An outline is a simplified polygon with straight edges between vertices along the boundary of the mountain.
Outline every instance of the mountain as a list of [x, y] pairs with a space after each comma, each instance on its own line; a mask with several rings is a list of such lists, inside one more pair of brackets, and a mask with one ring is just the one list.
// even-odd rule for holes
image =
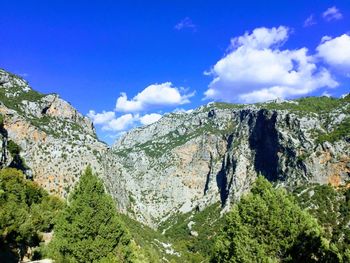
[[109, 151], [106, 166], [111, 176], [106, 177], [106, 182], [113, 197], [117, 200], [121, 210], [140, 221], [154, 227], [172, 215], [197, 209], [201, 210], [209, 205], [220, 202], [227, 210], [231, 203], [239, 199], [247, 191], [260, 173], [271, 181], [288, 187], [311, 183], [332, 184], [336, 186], [349, 180], [350, 168], [350, 95], [342, 99], [324, 97], [318, 98], [313, 97], [287, 101], [275, 101], [261, 104], [241, 105], [218, 103], [211, 103], [188, 113], [172, 113], [166, 115], [154, 124], [132, 130], [120, 138]]
[[115, 200], [120, 211], [134, 219], [155, 229], [175, 215], [197, 210], [202, 210], [218, 203], [226, 210], [249, 189], [260, 173], [272, 182], [287, 187], [293, 187], [309, 183], [331, 184], [335, 186], [346, 183], [349, 179], [350, 169], [350, 95], [340, 99], [324, 97], [312, 97], [288, 101], [273, 101], [265, 103], [246, 105], [239, 104], [211, 103], [187, 113], [173, 113], [167, 114], [154, 124], [134, 129], [119, 138], [111, 148], [98, 140], [91, 121], [79, 113], [68, 103], [55, 94], [43, 95], [33, 90], [24, 79], [0, 69], [1, 159], [0, 165], [19, 168], [50, 192], [65, 197], [80, 177], [81, 171], [89, 164], [102, 178], [106, 188]]
[[104, 174], [101, 162], [103, 154], [107, 149], [106, 145], [97, 139], [92, 122], [81, 114], [68, 103], [55, 94], [44, 95], [32, 89], [24, 79], [0, 69], [0, 109], [1, 119], [0, 140], [1, 158], [0, 167], [8, 166], [17, 168], [23, 171], [51, 193], [66, 196], [69, 191], [79, 178], [82, 171], [89, 163], [97, 173]]

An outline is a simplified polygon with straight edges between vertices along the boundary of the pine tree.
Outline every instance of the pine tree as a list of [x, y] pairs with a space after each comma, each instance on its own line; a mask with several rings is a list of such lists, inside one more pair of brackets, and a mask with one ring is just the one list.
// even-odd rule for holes
[[0, 262], [17, 262], [21, 260], [27, 251], [28, 247], [35, 247], [39, 245], [40, 239], [40, 232], [48, 232], [52, 230], [54, 219], [64, 205], [63, 201], [54, 196], [50, 196], [47, 192], [34, 182], [27, 180], [21, 171], [11, 168], [0, 169]]
[[259, 177], [250, 194], [242, 198], [240, 202], [230, 211], [226, 217], [226, 224], [221, 234], [218, 238], [215, 245], [212, 262], [311, 262], [339, 262], [338, 255], [332, 252], [326, 239], [322, 237], [322, 229], [311, 215], [301, 209], [296, 203], [291, 195], [288, 195], [284, 189], [274, 189], [270, 183], [262, 177]]
[[93, 175], [89, 166], [82, 175], [78, 184], [70, 196], [68, 204], [59, 217], [54, 230], [54, 239], [50, 245], [53, 257], [59, 262], [129, 262], [132, 255], [130, 247], [131, 240], [129, 235], [118, 215], [114, 204], [110, 196], [105, 193], [104, 187], [101, 181], [97, 176]]

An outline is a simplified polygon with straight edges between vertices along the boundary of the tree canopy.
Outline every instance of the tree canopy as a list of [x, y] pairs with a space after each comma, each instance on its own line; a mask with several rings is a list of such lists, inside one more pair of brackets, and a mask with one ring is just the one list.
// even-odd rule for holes
[[78, 184], [70, 195], [68, 205], [62, 212], [58, 219], [54, 229], [54, 238], [51, 245], [52, 256], [59, 262], [128, 262], [132, 259], [131, 243], [131, 239], [128, 232], [117, 214], [115, 206], [110, 196], [105, 193], [104, 187], [100, 179], [94, 174], [89, 166], [82, 175]]
[[333, 252], [328, 240], [323, 237], [323, 230], [312, 216], [298, 206], [293, 197], [287, 193], [284, 189], [274, 189], [270, 183], [262, 177], [259, 177], [256, 182], [251, 192], [242, 198], [232, 209], [226, 216], [226, 223], [221, 234], [217, 239], [211, 261], [214, 262], [339, 262], [342, 260], [340, 256]]
[[[38, 246], [40, 241], [40, 232], [47, 232], [52, 229], [56, 215], [62, 208], [64, 204], [60, 199], [54, 196], [49, 196], [47, 192], [38, 185], [30, 180], [26, 180], [22, 172], [12, 168], [7, 168], [0, 171], [0, 244], [2, 248], [0, 255], [0, 261], [12, 262], [13, 259], [16, 262], [24, 256], [28, 247]], [[19, 255], [18, 253], [13, 251], [19, 251]]]

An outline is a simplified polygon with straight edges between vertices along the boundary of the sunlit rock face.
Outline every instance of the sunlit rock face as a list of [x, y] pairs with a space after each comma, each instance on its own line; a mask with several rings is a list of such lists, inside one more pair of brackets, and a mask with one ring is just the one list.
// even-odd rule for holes
[[[3, 124], [1, 128], [2, 151], [1, 166], [15, 166], [22, 170], [47, 190], [64, 198], [77, 181], [83, 169], [89, 164], [100, 174], [104, 175], [101, 163], [102, 156], [107, 149], [106, 145], [97, 140], [93, 126], [90, 120], [82, 115], [68, 103], [55, 94], [44, 95], [32, 90], [26, 81], [19, 77], [0, 69], [0, 113], [3, 118]], [[14, 165], [13, 158], [7, 149], [7, 145], [10, 140], [14, 142], [21, 148], [20, 157], [23, 161]]]
[[309, 182], [340, 184], [349, 179], [350, 164], [349, 151], [349, 137], [332, 143], [319, 141], [319, 134], [331, 132], [349, 117], [349, 99], [337, 100], [334, 107], [326, 111], [315, 112], [302, 109], [305, 102], [292, 101], [274, 102], [252, 105], [239, 105], [216, 103], [201, 107], [190, 113], [173, 113], [165, 116], [157, 122], [148, 126], [132, 130], [119, 139], [108, 153], [106, 185], [117, 201], [121, 210], [140, 221], [156, 227], [158, 223], [174, 213], [190, 211], [195, 208], [200, 209], [219, 200], [226, 209], [249, 189], [259, 174], [278, 184], [293, 186]]
[[[77, 182], [83, 169], [90, 164], [102, 179], [107, 189], [113, 197], [120, 211], [154, 228], [171, 215], [205, 207], [219, 201], [225, 210], [248, 191], [259, 174], [280, 185], [291, 187], [310, 182], [338, 185], [349, 179], [350, 165], [350, 134], [328, 142], [322, 138], [322, 134], [338, 134], [339, 128], [350, 119], [350, 96], [341, 99], [313, 98], [290, 101], [280, 101], [251, 105], [239, 105], [219, 103], [212, 103], [201, 107], [189, 113], [169, 113], [153, 124], [132, 130], [120, 137], [110, 149], [97, 139], [92, 123], [56, 94], [43, 95], [31, 89], [25, 80], [0, 69], [0, 112], [1, 116], [0, 135], [0, 167], [10, 166], [22, 169], [29, 178], [37, 182], [50, 192], [65, 197]], [[11, 154], [9, 148], [10, 140], [22, 148], [18, 156]]]

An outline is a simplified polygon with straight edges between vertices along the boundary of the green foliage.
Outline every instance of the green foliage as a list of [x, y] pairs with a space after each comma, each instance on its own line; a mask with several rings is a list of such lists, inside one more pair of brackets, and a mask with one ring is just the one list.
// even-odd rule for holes
[[[12, 253], [17, 257], [21, 259], [27, 247], [37, 246], [40, 241], [40, 232], [51, 231], [53, 226], [54, 220], [58, 212], [63, 206], [63, 202], [56, 197], [50, 195], [35, 183], [24, 179], [24, 175], [20, 171], [10, 168], [0, 170], [0, 240], [1, 246], [14, 249], [18, 248], [21, 254]], [[0, 259], [5, 255], [0, 254]]]
[[89, 166], [81, 177], [79, 182], [70, 196], [68, 205], [59, 216], [55, 228], [55, 233], [54, 238], [51, 244], [51, 256], [60, 262], [130, 262], [134, 256], [131, 250], [131, 239], [129, 234], [116, 212], [115, 206], [110, 196], [106, 194], [102, 183], [98, 177], [92, 174], [91, 168]]
[[3, 126], [4, 121], [4, 117], [1, 113], [0, 115], [0, 126]]
[[13, 156], [19, 155], [19, 154], [21, 150], [20, 146], [15, 143], [14, 141], [10, 140], [9, 139], [7, 146], [7, 148], [11, 155], [11, 156], [15, 157]]
[[263, 107], [267, 109], [276, 110], [287, 110], [295, 112], [310, 113], [328, 113], [333, 110], [343, 105], [348, 102], [346, 99], [337, 99], [337, 98], [322, 96], [324, 97], [308, 97], [297, 99], [292, 102], [273, 103], [263, 103], [258, 105]]
[[[325, 120], [325, 124], [329, 123], [330, 121], [329, 113], [336, 109], [340, 109], [343, 113], [348, 114], [350, 113], [350, 108], [349, 101], [350, 95], [340, 99], [329, 97], [308, 97], [297, 99], [292, 102], [272, 103], [266, 103], [258, 104], [258, 106], [263, 107], [267, 109], [274, 110], [288, 110], [297, 114], [302, 115], [313, 113], [319, 114], [323, 116]], [[316, 143], [322, 143], [328, 141], [332, 143], [339, 140], [344, 139], [350, 140], [350, 118], [346, 118], [329, 133], [319, 133], [319, 131], [316, 131]]]
[[[175, 249], [180, 252], [187, 261], [192, 262], [201, 262], [209, 258], [216, 237], [224, 222], [224, 219], [220, 215], [221, 208], [220, 204], [216, 203], [208, 207], [201, 211], [197, 211], [195, 210], [191, 212], [174, 216], [167, 220], [159, 227], [159, 231], [164, 232], [164, 236], [173, 244]], [[191, 236], [191, 231], [197, 232], [199, 236]], [[191, 229], [189, 229], [189, 223], [191, 223]]]
[[325, 134], [320, 134], [317, 139], [318, 144], [319, 143], [322, 143], [326, 141], [333, 143], [336, 141], [343, 139], [345, 139], [350, 140], [350, 118], [345, 118], [332, 132]]
[[335, 248], [342, 256], [344, 262], [350, 262], [350, 258], [348, 253], [350, 250], [350, 230], [349, 226], [350, 218], [350, 189], [344, 188], [335, 189], [329, 185], [307, 185], [299, 188], [295, 190], [295, 195], [301, 207], [307, 209], [309, 213], [313, 215], [318, 221], [325, 231], [325, 235], [332, 243]]
[[141, 252], [139, 248], [137, 253], [143, 260], [139, 259], [139, 261], [144, 262], [153, 263], [160, 262], [160, 259], [164, 257], [168, 259], [168, 255], [162, 253], [162, 250], [159, 242], [165, 242], [163, 243], [169, 242], [160, 232], [149, 227], [139, 222], [132, 219], [126, 215], [121, 215], [123, 222], [127, 225], [131, 235], [137, 247], [143, 248]]
[[[13, 109], [19, 112], [22, 112], [21, 105], [23, 100], [32, 101], [39, 101], [44, 95], [32, 90], [27, 91], [27, 92], [23, 91], [23, 87], [19, 87], [15, 86], [11, 88], [11, 92], [3, 88], [0, 88], [0, 101], [7, 107], [11, 109]], [[11, 94], [11, 96], [8, 95]]]
[[256, 182], [251, 193], [243, 197], [239, 203], [233, 207], [226, 217], [226, 224], [215, 245], [212, 262], [278, 262], [282, 261], [289, 262], [315, 262], [320, 261], [327, 262], [338, 261], [337, 255], [331, 251], [328, 245], [328, 241], [322, 237], [322, 230], [313, 217], [299, 207], [291, 196], [287, 194], [285, 190], [281, 189], [274, 189], [270, 183], [262, 177], [259, 177]]
[[22, 150], [19, 145], [17, 145], [14, 141], [10, 140], [9, 140], [7, 144], [7, 149], [10, 153], [13, 159], [9, 166], [9, 167], [24, 171], [30, 168], [26, 165], [25, 161], [20, 155], [21, 150]]

